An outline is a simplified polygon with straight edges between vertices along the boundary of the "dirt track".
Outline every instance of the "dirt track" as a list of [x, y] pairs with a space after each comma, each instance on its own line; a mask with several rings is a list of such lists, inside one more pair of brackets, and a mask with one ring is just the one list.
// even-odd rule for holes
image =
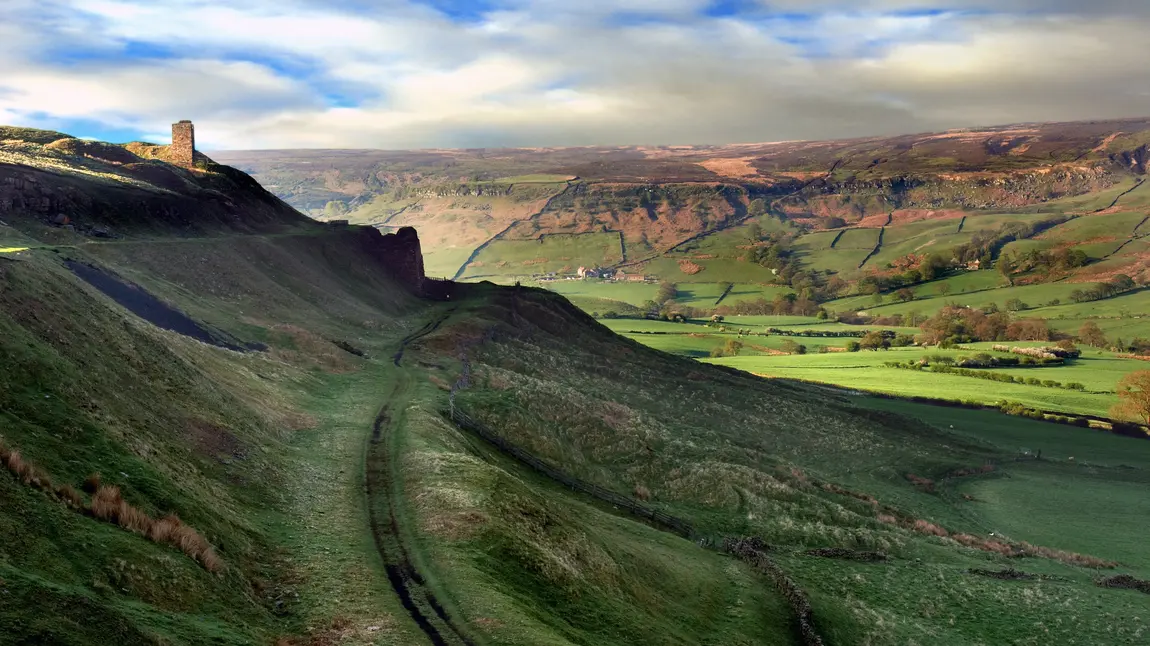
[[436, 330], [451, 313], [447, 312], [403, 339], [393, 359], [396, 370], [394, 383], [373, 424], [366, 457], [365, 473], [370, 525], [376, 546], [384, 562], [388, 580], [405, 609], [434, 646], [475, 646], [452, 619], [429, 585], [426, 578], [415, 567], [404, 540], [396, 507], [400, 494], [394, 487], [397, 470], [394, 463], [393, 431], [400, 422], [413, 380], [401, 364], [407, 344]]

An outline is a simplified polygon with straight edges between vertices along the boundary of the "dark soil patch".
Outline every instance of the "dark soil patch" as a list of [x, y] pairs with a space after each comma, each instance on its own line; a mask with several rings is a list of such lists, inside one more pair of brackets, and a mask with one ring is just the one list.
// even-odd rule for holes
[[858, 551], [844, 548], [817, 548], [805, 552], [806, 555], [828, 558], [866, 562], [884, 562], [888, 560], [888, 556], [881, 552]]
[[224, 339], [223, 334], [209, 329], [175, 308], [165, 303], [138, 286], [122, 280], [96, 267], [69, 260], [64, 263], [79, 277], [136, 315], [160, 328], [178, 333], [201, 342], [239, 352], [267, 350], [266, 345], [252, 343], [242, 346]]
[[968, 570], [969, 573], [981, 576], [1003, 580], [1033, 580], [1039, 578], [1037, 575], [1027, 573], [1011, 568], [1007, 568], [997, 571], [973, 568]]
[[1150, 594], [1150, 581], [1138, 579], [1130, 575], [1118, 575], [1101, 580], [1096, 583], [1102, 587], [1136, 590], [1145, 593]]
[[248, 457], [246, 448], [240, 440], [226, 428], [207, 421], [196, 420], [188, 423], [188, 432], [198, 452], [220, 461], [243, 460]]
[[351, 354], [365, 359], [367, 356], [366, 352], [356, 347], [345, 341], [339, 340], [332, 340], [331, 342], [342, 350]]

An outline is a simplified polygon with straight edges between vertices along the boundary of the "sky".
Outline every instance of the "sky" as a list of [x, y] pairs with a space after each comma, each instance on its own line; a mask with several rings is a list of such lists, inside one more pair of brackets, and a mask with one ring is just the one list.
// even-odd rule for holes
[[169, 142], [171, 122], [192, 119], [203, 150], [274, 148], [418, 148], [665, 144], [713, 144], [869, 136], [1034, 121], [1150, 116], [1150, 70], [1143, 47], [1150, 22], [1150, 0], [218, 0], [0, 0], [0, 124], [47, 128], [102, 140]]

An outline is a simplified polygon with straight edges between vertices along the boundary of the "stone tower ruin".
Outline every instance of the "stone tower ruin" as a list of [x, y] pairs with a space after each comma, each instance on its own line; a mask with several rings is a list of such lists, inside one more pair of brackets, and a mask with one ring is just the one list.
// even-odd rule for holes
[[190, 120], [182, 120], [172, 125], [172, 143], [170, 151], [172, 163], [188, 168], [195, 168], [195, 149], [194, 126]]

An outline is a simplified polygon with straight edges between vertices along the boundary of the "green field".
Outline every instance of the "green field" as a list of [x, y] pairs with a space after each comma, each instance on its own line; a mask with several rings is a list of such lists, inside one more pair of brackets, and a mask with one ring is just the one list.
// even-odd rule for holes
[[482, 250], [468, 266], [463, 278], [474, 278], [492, 276], [528, 276], [553, 272], [574, 274], [578, 266], [610, 265], [622, 261], [622, 251], [618, 234], [604, 233], [560, 234], [546, 235], [534, 240], [496, 240]]
[[[938, 352], [921, 348], [899, 348], [887, 351], [776, 356], [742, 356], [706, 360], [766, 376], [789, 378], [829, 383], [844, 387], [908, 396], [918, 396], [994, 404], [1003, 400], [1015, 401], [1042, 410], [1072, 414], [1085, 414], [1106, 417], [1117, 400], [1114, 390], [1119, 380], [1127, 373], [1146, 368], [1145, 362], [1115, 358], [1111, 353], [1089, 352], [1070, 366], [1043, 368], [994, 368], [995, 372], [1062, 382], [1080, 382], [1086, 386], [1087, 392], [1078, 392], [1057, 388], [995, 382], [964, 376], [897, 369], [884, 366], [884, 362], [914, 360], [926, 354], [970, 354], [954, 352]], [[826, 339], [795, 339], [812, 347]]]
[[[953, 304], [977, 308], [982, 308], [993, 303], [1001, 310], [1005, 310], [1007, 301], [1018, 299], [1030, 307], [1018, 315], [1028, 317], [1050, 318], [1050, 313], [1079, 311], [1100, 305], [1106, 308], [1106, 301], [1074, 304], [1069, 297], [1073, 291], [1093, 288], [1093, 283], [1079, 283], [1059, 282], [1041, 284], [968, 290], [962, 293], [952, 282], [951, 291], [945, 295], [941, 294], [937, 283], [928, 283], [915, 288], [916, 299], [905, 302], [896, 299], [893, 294], [883, 294], [881, 304], [876, 304], [875, 296], [856, 296], [828, 302], [824, 306], [829, 310], [839, 312], [865, 311], [873, 316], [888, 316], [915, 312], [926, 315], [932, 315], [945, 306]], [[1001, 278], [994, 272], [966, 272], [972, 278], [967, 283], [973, 285], [994, 280], [1001, 284]], [[1071, 305], [1050, 306], [1054, 300]]]
[[[766, 283], [774, 280], [774, 274], [768, 269], [750, 261], [727, 258], [699, 258], [684, 254], [669, 254], [646, 263], [641, 267], [644, 274], [653, 274], [675, 283], [686, 283], [690, 282], [709, 283], [724, 281], [739, 283]], [[702, 268], [700, 272], [693, 274], [686, 274], [680, 267], [680, 260], [686, 260]]]

